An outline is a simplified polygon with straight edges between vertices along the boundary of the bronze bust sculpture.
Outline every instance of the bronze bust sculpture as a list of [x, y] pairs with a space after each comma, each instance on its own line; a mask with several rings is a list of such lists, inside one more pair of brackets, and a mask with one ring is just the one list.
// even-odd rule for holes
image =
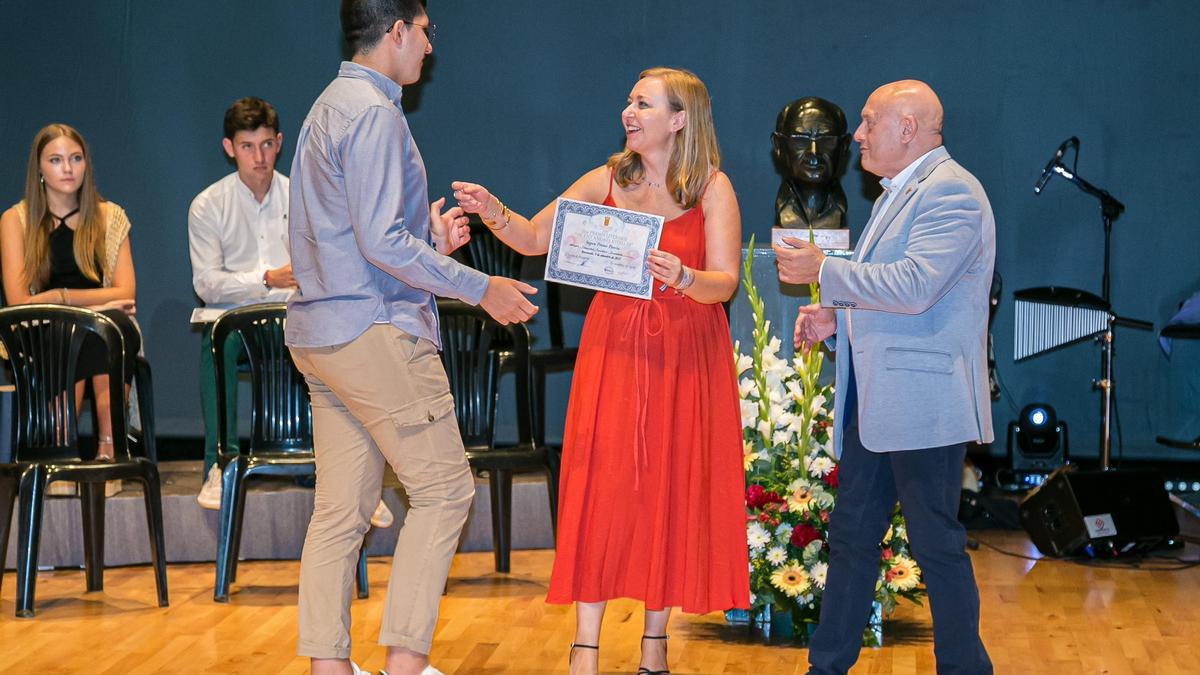
[[846, 198], [839, 180], [848, 163], [850, 143], [845, 115], [837, 105], [818, 97], [805, 97], [789, 103], [780, 111], [772, 138], [774, 160], [783, 177], [776, 199], [776, 227], [793, 228], [845, 228]]

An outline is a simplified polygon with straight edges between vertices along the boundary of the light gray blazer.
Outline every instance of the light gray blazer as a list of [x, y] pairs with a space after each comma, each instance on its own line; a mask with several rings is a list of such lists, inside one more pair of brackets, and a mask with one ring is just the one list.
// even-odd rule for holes
[[[864, 446], [875, 453], [945, 446], [966, 442], [992, 442], [993, 436], [986, 364], [986, 338], [989, 294], [995, 255], [995, 222], [988, 198], [979, 182], [940, 147], [931, 152], [903, 186], [879, 221], [864, 234], [851, 260], [827, 258], [821, 272], [821, 305], [838, 309], [834, 442], [837, 455], [841, 455], [841, 423], [850, 360], [843, 357], [853, 348], [860, 436]], [[877, 199], [875, 210], [883, 203], [886, 194]]]

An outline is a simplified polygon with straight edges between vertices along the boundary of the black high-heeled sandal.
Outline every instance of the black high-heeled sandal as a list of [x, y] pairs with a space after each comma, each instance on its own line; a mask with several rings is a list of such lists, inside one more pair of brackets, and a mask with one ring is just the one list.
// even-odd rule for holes
[[[670, 675], [670, 670], [651, 670], [645, 667], [639, 667], [635, 675]], [[643, 635], [641, 640], [666, 640], [670, 637], [666, 635], [657, 636]], [[664, 661], [665, 659], [665, 646], [664, 648]]]
[[574, 649], [578, 648], [594, 650], [598, 652], [598, 645], [589, 645], [585, 644], [571, 643], [570, 646], [570, 651], [569, 655], [568, 664], [572, 662], [574, 653]]

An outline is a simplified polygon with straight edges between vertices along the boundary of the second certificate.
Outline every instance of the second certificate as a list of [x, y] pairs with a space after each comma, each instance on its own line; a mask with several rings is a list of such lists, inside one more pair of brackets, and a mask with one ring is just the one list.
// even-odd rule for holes
[[648, 252], [659, 245], [664, 218], [660, 216], [563, 198], [558, 198], [556, 205], [545, 273], [545, 280], [644, 299], [651, 298], [653, 281], [646, 264]]

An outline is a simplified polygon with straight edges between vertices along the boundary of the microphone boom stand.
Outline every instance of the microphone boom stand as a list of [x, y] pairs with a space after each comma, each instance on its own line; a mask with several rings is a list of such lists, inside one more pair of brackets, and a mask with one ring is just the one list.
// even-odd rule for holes
[[1111, 425], [1114, 390], [1114, 372], [1113, 363], [1115, 352], [1114, 326], [1119, 325], [1151, 331], [1154, 325], [1147, 322], [1117, 317], [1111, 310], [1110, 289], [1110, 241], [1113, 222], [1124, 212], [1125, 206], [1104, 189], [1098, 188], [1068, 169], [1056, 158], [1052, 169], [1054, 173], [1063, 177], [1084, 192], [1097, 198], [1100, 202], [1104, 233], [1104, 244], [1102, 290], [1102, 298], [1110, 308], [1106, 330], [1096, 338], [1101, 345], [1101, 379], [1091, 381], [1093, 388], [1101, 391], [1100, 460], [1101, 471], [1111, 470]]

